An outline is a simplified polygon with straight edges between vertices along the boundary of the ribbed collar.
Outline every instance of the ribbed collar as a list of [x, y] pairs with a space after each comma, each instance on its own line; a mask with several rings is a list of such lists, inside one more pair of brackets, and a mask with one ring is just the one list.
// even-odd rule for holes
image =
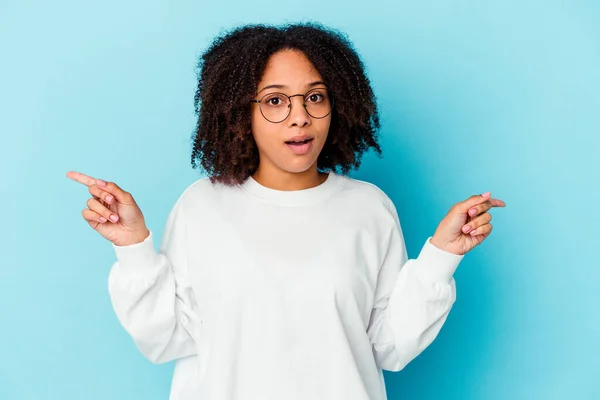
[[295, 206], [306, 205], [318, 202], [329, 197], [342, 187], [342, 185], [345, 181], [344, 177], [329, 170], [327, 179], [319, 185], [311, 188], [299, 190], [285, 191], [269, 188], [262, 185], [251, 176], [244, 181], [240, 186], [246, 193], [256, 198], [275, 204], [287, 206]]

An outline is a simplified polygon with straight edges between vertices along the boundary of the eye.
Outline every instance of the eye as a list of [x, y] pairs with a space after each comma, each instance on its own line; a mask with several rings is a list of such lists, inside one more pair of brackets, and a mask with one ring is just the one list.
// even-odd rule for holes
[[273, 107], [279, 107], [285, 105], [287, 102], [287, 98], [284, 98], [282, 95], [278, 94], [275, 94], [271, 95], [266, 95], [262, 102], [266, 105]]
[[325, 98], [326, 100], [326, 94], [325, 94], [321, 92], [313, 92], [306, 96], [306, 101], [309, 102], [315, 103], [323, 101]]

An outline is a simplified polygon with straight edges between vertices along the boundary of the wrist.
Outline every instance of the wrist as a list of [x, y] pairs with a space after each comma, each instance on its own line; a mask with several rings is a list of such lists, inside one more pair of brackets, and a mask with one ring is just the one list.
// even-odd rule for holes
[[440, 250], [456, 255], [464, 255], [464, 253], [457, 252], [456, 248], [457, 247], [448, 245], [447, 243], [442, 241], [434, 235], [430, 240], [430, 243]]
[[150, 233], [148, 229], [146, 229], [145, 233], [133, 236], [132, 238], [128, 238], [128, 239], [122, 242], [115, 242], [114, 244], [120, 247], [135, 245], [143, 242], [149, 237]]
[[439, 241], [439, 239], [434, 236], [430, 239], [430, 243], [436, 247], [440, 249], [445, 251], [443, 244]]

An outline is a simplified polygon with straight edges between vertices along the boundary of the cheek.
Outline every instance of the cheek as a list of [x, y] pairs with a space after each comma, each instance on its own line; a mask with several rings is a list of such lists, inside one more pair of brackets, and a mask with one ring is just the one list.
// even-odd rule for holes
[[276, 145], [276, 142], [280, 136], [278, 132], [278, 126], [267, 121], [261, 116], [259, 111], [258, 116], [253, 113], [251, 123], [252, 134], [256, 143], [260, 151], [260, 148], [264, 149]]
[[266, 122], [258, 110], [254, 109], [251, 113], [251, 128], [253, 132], [255, 132], [260, 128], [263, 121]]
[[328, 120], [318, 120], [314, 127], [315, 127], [316, 132], [318, 133], [319, 139], [320, 142], [324, 143], [329, 133], [330, 125], [330, 119], [326, 119]]

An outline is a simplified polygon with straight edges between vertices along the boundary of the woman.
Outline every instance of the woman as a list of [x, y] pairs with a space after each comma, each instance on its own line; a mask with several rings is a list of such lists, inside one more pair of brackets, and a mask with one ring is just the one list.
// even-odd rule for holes
[[369, 149], [381, 152], [376, 135], [379, 125], [376, 101], [359, 57], [342, 34], [315, 24], [297, 24], [278, 27], [260, 25], [244, 26], [216, 39], [202, 57], [195, 103], [199, 119], [193, 142], [192, 165], [198, 160], [209, 177], [195, 181], [182, 192], [169, 215], [159, 251], [154, 250], [152, 233], [133, 197], [116, 184], [71, 171], [67, 176], [88, 186], [91, 197], [82, 215], [90, 226], [113, 244], [117, 259], [110, 272], [109, 291], [117, 317], [146, 358], [157, 364], [177, 359], [170, 399], [238, 400], [253, 399], [307, 399], [386, 400], [382, 370], [399, 371], [434, 341], [457, 296], [453, 273], [464, 256], [491, 233], [489, 208], [506, 204], [485, 194], [475, 195], [453, 206], [415, 259], [408, 259], [397, 211], [389, 197], [376, 186], [344, 175], [353, 167], [358, 168], [362, 154]]

